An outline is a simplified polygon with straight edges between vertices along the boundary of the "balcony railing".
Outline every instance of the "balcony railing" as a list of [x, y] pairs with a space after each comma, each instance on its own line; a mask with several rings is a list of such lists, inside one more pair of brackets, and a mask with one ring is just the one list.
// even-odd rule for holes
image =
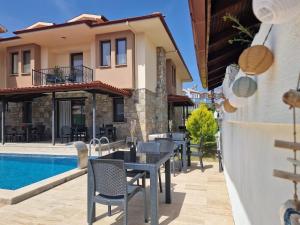
[[47, 85], [59, 84], [74, 83], [85, 83], [92, 82], [93, 80], [93, 69], [90, 68], [82, 65], [81, 66], [67, 67], [59, 67], [51, 68], [36, 70], [32, 70], [32, 82], [34, 86]]

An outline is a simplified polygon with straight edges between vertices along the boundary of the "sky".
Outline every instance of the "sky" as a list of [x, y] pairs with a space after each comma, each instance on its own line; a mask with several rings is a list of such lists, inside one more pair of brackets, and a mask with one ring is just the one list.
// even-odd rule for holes
[[185, 88], [195, 85], [201, 90], [201, 85], [196, 61], [191, 22], [189, 11], [188, 0], [0, 0], [0, 23], [8, 29], [8, 33], [1, 35], [3, 37], [13, 36], [12, 32], [29, 26], [38, 21], [60, 23], [66, 22], [69, 19], [84, 13], [103, 15], [110, 20], [146, 15], [155, 12], [162, 12], [167, 23], [190, 71], [195, 82], [183, 84]]

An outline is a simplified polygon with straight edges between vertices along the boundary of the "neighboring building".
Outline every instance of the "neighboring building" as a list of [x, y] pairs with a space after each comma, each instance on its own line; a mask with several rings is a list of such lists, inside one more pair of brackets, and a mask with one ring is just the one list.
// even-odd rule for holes
[[[59, 137], [63, 126], [86, 126], [90, 132], [93, 128], [93, 99], [96, 106], [95, 119], [97, 131], [103, 124], [113, 124], [117, 129], [118, 139], [129, 135], [130, 121], [137, 120], [137, 134], [140, 139], [147, 139], [148, 133], [167, 132], [169, 119], [181, 124], [182, 110], [174, 107], [187, 105], [187, 99], [182, 94], [182, 83], [193, 80], [162, 15], [158, 12], [150, 15], [109, 21], [102, 16], [83, 14], [62, 24], [39, 22], [27, 28], [14, 32], [17, 36], [0, 39], [0, 96], [8, 106], [5, 107], [5, 126], [19, 126], [26, 124], [41, 124], [45, 125], [48, 137]], [[176, 96], [176, 101], [171, 100]]]
[[[293, 198], [293, 182], [273, 177], [273, 170], [278, 169], [293, 172], [293, 166], [286, 158], [294, 156], [292, 151], [277, 148], [273, 147], [275, 139], [289, 141], [293, 141], [293, 114], [288, 105], [284, 104], [282, 100], [283, 93], [296, 88], [300, 69], [299, 63], [300, 59], [300, 14], [295, 18], [283, 24], [268, 24], [262, 23], [251, 45], [259, 45], [263, 44], [270, 49], [274, 57], [273, 65], [265, 72], [256, 77], [257, 87], [256, 93], [243, 101], [243, 106], [239, 106], [235, 113], [224, 113], [222, 125], [222, 146], [224, 165], [224, 171], [232, 207], [235, 225], [267, 225], [282, 224], [279, 211], [284, 202]], [[239, 51], [227, 46], [226, 42], [235, 34], [230, 29], [231, 24], [225, 25], [222, 17], [227, 13], [236, 16], [250, 27], [260, 22], [255, 19], [252, 10], [252, 0], [231, 1], [211, 1], [212, 4], [205, 5], [205, 1], [190, 0], [192, 16], [195, 29], [210, 40], [209, 46], [203, 43], [197, 47], [204, 49], [203, 53], [210, 51], [208, 58], [210, 62], [205, 63], [206, 56], [199, 55], [199, 61], [204, 60], [203, 72], [206, 64], [212, 70], [216, 68], [224, 69], [233, 61], [237, 62]], [[221, 85], [224, 75], [220, 76], [218, 70], [202, 74], [204, 81], [209, 81], [205, 84], [210, 89]], [[299, 137], [299, 124], [300, 118], [298, 109], [296, 109], [297, 132], [297, 141]], [[212, 9], [207, 11], [210, 16], [204, 17], [206, 9]], [[268, 7], [261, 11], [268, 13]], [[203, 24], [203, 30], [196, 27]], [[209, 27], [210, 31], [205, 31], [205, 27]], [[198, 13], [200, 8], [204, 14]], [[270, 1], [271, 7], [274, 2]], [[206, 26], [211, 23], [212, 27]], [[289, 12], [287, 7], [285, 12]]]
[[203, 91], [199, 91], [194, 88], [186, 88], [188, 89], [183, 89], [184, 94], [190, 98], [193, 102], [194, 104], [195, 105], [190, 107], [193, 109], [194, 109], [198, 108], [201, 103], [204, 103], [210, 106], [213, 102], [214, 101], [220, 99], [222, 96], [221, 90], [219, 89], [217, 89], [213, 92]]

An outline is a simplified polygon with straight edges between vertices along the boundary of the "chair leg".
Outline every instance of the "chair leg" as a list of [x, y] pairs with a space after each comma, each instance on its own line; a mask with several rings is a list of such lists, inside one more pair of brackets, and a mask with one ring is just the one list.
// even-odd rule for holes
[[108, 205], [108, 216], [110, 217], [112, 214], [111, 209], [111, 205]]
[[124, 221], [123, 219], [124, 223], [123, 221], [124, 225], [128, 225], [128, 201], [127, 201], [125, 202], [124, 203]]
[[144, 187], [143, 189], [142, 193], [143, 191], [144, 201], [144, 219], [145, 223], [148, 223], [148, 214], [147, 201], [146, 190]]
[[90, 202], [92, 203], [88, 206], [90, 207], [88, 218], [88, 224], [91, 225], [93, 224], [94, 220], [95, 204], [94, 202]]
[[160, 193], [162, 193], [163, 192], [162, 187], [161, 174], [160, 170], [159, 168], [158, 173], [159, 183]]
[[201, 169], [203, 170], [204, 168], [202, 156], [202, 154], [200, 150], [198, 150], [199, 160]]
[[175, 178], [175, 158], [173, 155], [172, 160], [172, 165], [173, 175]]

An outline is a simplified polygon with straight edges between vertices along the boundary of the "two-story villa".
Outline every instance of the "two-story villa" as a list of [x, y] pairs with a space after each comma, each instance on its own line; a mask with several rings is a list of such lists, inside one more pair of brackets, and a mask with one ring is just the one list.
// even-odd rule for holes
[[62, 128], [83, 126], [87, 128], [90, 138], [98, 134], [98, 128], [106, 124], [111, 124], [116, 127], [117, 137], [122, 138], [129, 135], [130, 121], [137, 120], [136, 132], [138, 137], [145, 140], [150, 133], [168, 131], [168, 120], [173, 120], [174, 124], [182, 125], [182, 107], [176, 106], [186, 106], [191, 104], [190, 100], [182, 95], [182, 83], [193, 80], [163, 17], [159, 12], [144, 16], [114, 20], [109, 20], [102, 16], [86, 14], [81, 15], [61, 24], [38, 22], [24, 29], [13, 32], [17, 36], [0, 39], [0, 97], [2, 101], [2, 142], [4, 143], [8, 134], [8, 127], [23, 128], [27, 125], [44, 127], [46, 139], [51, 140], [54, 144], [56, 138], [60, 137]]

